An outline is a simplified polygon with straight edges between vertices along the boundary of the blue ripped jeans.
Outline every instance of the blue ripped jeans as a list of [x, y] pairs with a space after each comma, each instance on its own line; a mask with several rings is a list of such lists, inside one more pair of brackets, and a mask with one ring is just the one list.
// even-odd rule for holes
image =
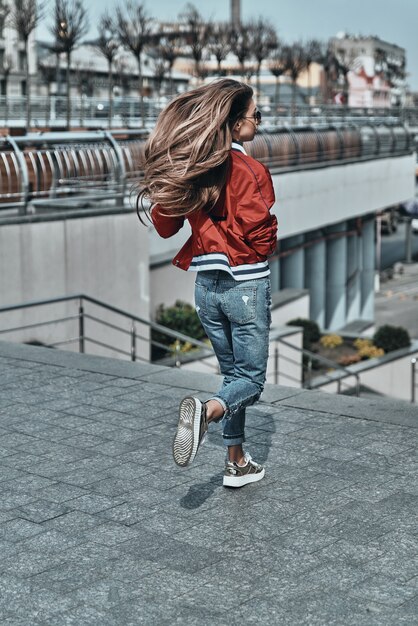
[[211, 398], [217, 400], [224, 407], [223, 428], [223, 439], [226, 446], [238, 445], [245, 441], [245, 408], [258, 400], [264, 388], [268, 355], [269, 341], [271, 294], [269, 277], [237, 282], [226, 272], [215, 270], [213, 271], [202, 271], [197, 274], [195, 286], [195, 300], [196, 308], [202, 324], [211, 342], [219, 363], [221, 373], [224, 377], [221, 390]]

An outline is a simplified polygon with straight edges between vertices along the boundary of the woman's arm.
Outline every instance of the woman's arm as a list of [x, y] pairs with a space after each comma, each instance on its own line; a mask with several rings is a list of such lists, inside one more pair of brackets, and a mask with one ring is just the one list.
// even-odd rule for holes
[[236, 218], [242, 230], [245, 240], [254, 251], [263, 256], [268, 256], [275, 251], [277, 240], [277, 217], [271, 214], [270, 210], [275, 201], [274, 191], [270, 174], [266, 168], [257, 162], [257, 168], [253, 167], [251, 163], [244, 161], [246, 168], [240, 168], [234, 180], [234, 194], [237, 202], [236, 211]]
[[168, 216], [161, 213], [161, 208], [158, 204], [153, 207], [151, 214], [151, 218], [154, 225], [159, 235], [164, 238], [168, 238], [172, 236], [178, 232], [182, 228], [185, 219], [184, 216]]

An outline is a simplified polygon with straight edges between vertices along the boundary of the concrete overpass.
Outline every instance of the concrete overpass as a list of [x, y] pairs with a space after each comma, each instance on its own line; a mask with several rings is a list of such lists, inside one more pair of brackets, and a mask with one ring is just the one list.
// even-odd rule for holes
[[[273, 211], [279, 219], [279, 248], [270, 261], [273, 293], [286, 288], [308, 289], [310, 294], [310, 317], [318, 322], [321, 328], [336, 330], [355, 320], [373, 320], [375, 259], [375, 216], [377, 212], [413, 196], [415, 192], [415, 156], [401, 126], [395, 132], [388, 127], [378, 130], [365, 126], [349, 134], [335, 128], [284, 130], [279, 134], [259, 136], [254, 143], [247, 146], [249, 152], [270, 165], [277, 201]], [[151, 302], [154, 307], [160, 302], [172, 301], [181, 296], [185, 299], [184, 276], [168, 264], [170, 258], [187, 237], [189, 233], [180, 233], [173, 239], [162, 241], [156, 233], [150, 232], [151, 284]], [[187, 299], [192, 299], [193, 279], [192, 275], [188, 281]], [[284, 146], [290, 139], [294, 149], [293, 154]]]
[[[137, 132], [124, 133], [46, 134], [4, 140], [0, 154], [0, 296], [2, 305], [52, 298], [82, 292], [145, 318], [152, 318], [158, 304], [170, 305], [177, 299], [193, 302], [194, 274], [181, 272], [171, 266], [171, 258], [188, 235], [186, 228], [171, 240], [161, 240], [153, 230], [139, 225], [129, 194], [133, 183], [139, 180], [143, 139]], [[273, 292], [281, 295], [291, 289], [308, 291], [310, 298], [310, 315], [322, 328], [337, 329], [354, 320], [373, 320], [375, 249], [374, 234], [375, 212], [414, 196], [415, 158], [412, 137], [402, 125], [343, 124], [319, 127], [285, 128], [258, 136], [248, 149], [271, 168], [277, 199], [274, 211], [279, 218], [280, 242], [276, 255], [271, 259]], [[18, 326], [42, 321], [46, 316], [44, 310], [16, 312], [0, 320], [2, 327]], [[7, 339], [21, 341], [36, 339], [48, 343], [54, 329], [18, 331]], [[75, 312], [63, 303], [58, 316], [72, 316]], [[112, 329], [103, 329], [102, 339], [105, 343]]]

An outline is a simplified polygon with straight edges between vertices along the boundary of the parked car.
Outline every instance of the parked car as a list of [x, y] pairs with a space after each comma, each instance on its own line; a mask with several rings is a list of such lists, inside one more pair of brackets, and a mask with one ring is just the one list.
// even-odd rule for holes
[[413, 218], [411, 222], [412, 228], [412, 230], [414, 234], [418, 234], [418, 218]]

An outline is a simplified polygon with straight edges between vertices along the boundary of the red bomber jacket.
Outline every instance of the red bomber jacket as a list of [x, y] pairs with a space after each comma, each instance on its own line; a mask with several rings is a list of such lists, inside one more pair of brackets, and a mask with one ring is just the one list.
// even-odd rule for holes
[[[264, 165], [247, 155], [241, 145], [233, 143], [229, 158], [230, 160], [228, 177], [218, 201], [211, 212], [198, 211], [188, 216], [192, 231], [191, 236], [173, 260], [173, 264], [185, 270], [194, 269], [191, 265], [197, 265], [196, 259], [214, 259], [226, 257], [231, 268], [248, 264], [267, 265], [266, 260], [275, 250], [277, 239], [277, 218], [269, 212], [275, 201], [274, 189], [269, 171]], [[158, 204], [153, 207], [151, 215], [153, 223], [160, 236], [167, 239], [177, 233], [183, 225], [185, 218], [181, 216], [166, 216], [161, 213], [162, 208]]]

